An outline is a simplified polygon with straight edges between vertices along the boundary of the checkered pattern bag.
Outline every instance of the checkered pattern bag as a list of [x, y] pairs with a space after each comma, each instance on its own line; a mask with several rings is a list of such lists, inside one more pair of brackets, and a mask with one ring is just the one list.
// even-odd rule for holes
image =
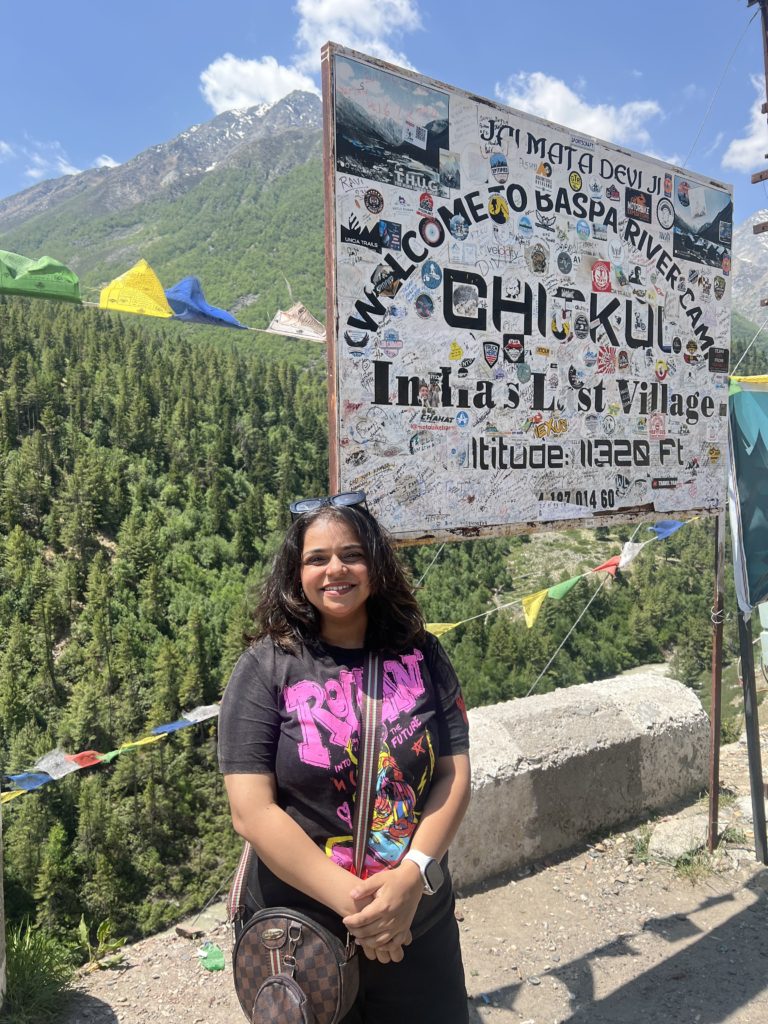
[[[310, 1021], [314, 1024], [334, 1024], [345, 1016], [353, 1004], [358, 988], [358, 959], [352, 950], [326, 929], [307, 916], [286, 908], [270, 908], [255, 913], [244, 927], [234, 947], [233, 959], [234, 981], [239, 1000], [248, 1020], [256, 1024], [299, 1022]], [[295, 999], [296, 986], [304, 994], [308, 1007], [302, 1007]], [[293, 1011], [286, 1016], [274, 1016], [279, 1005], [285, 1014], [290, 1006]], [[286, 989], [281, 983], [292, 982]]]
[[[246, 842], [228, 897], [228, 913], [237, 935], [233, 951], [233, 970], [235, 989], [246, 1017], [251, 1024], [337, 1024], [352, 1007], [359, 987], [359, 967], [355, 944], [349, 936], [346, 945], [325, 928], [306, 915], [286, 907], [268, 908], [256, 912], [245, 923], [245, 884], [253, 852]], [[379, 748], [382, 699], [382, 683], [379, 655], [368, 654], [363, 697], [361, 751], [353, 827], [353, 861], [356, 876], [361, 875], [373, 811]]]

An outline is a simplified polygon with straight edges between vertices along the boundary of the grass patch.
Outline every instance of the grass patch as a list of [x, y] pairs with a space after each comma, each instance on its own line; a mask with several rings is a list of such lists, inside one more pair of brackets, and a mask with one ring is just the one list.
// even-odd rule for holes
[[[731, 806], [737, 801], [737, 794], [732, 790], [721, 787], [718, 792], [718, 806], [720, 809]], [[709, 794], [706, 790], [698, 799], [698, 804], [708, 807], [709, 801]]]
[[674, 871], [678, 878], [687, 879], [693, 886], [715, 872], [711, 856], [705, 850], [694, 850], [686, 853], [675, 862]]
[[633, 844], [630, 852], [633, 863], [648, 863], [649, 859], [649, 847], [652, 831], [651, 825], [647, 823], [640, 826], [633, 838]]
[[747, 835], [743, 830], [731, 825], [727, 825], [720, 834], [720, 843], [729, 844], [735, 846], [747, 846]]
[[0, 1014], [0, 1024], [43, 1024], [60, 1016], [62, 1003], [62, 995], [71, 982], [74, 972], [70, 950], [59, 941], [25, 921], [8, 930], [6, 952], [7, 986], [6, 999]]
[[734, 717], [732, 718], [724, 718], [721, 720], [720, 737], [720, 746], [728, 745], [738, 741], [743, 730], [743, 717]]

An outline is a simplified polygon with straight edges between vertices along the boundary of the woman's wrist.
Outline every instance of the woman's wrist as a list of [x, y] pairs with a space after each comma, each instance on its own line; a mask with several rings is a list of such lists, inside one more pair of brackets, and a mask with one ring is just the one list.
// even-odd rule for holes
[[412, 860], [403, 860], [396, 869], [400, 874], [403, 879], [408, 881], [414, 892], [423, 893], [423, 881], [419, 866]]

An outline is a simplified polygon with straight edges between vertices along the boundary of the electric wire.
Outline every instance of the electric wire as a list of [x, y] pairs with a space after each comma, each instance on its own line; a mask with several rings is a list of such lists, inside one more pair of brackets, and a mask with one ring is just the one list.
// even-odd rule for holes
[[442, 543], [437, 552], [417, 583], [415, 588], [419, 588], [422, 584], [427, 575], [445, 547], [445, 543]]
[[[579, 622], [602, 589], [608, 579], [608, 574], [602, 580], [599, 587], [596, 589], [583, 609], [543, 669], [526, 694], [526, 697], [530, 696], [574, 631]], [[633, 541], [640, 529], [642, 524], [639, 524], [635, 529], [630, 539], [630, 543]]]
[[750, 26], [757, 16], [757, 10], [748, 21], [741, 35], [735, 45], [729, 57], [700, 125], [696, 136], [682, 166], [687, 167], [690, 159], [697, 145], [705, 124], [707, 120], [734, 57]]
[[758, 330], [741, 356], [738, 362], [731, 372], [731, 376], [735, 375], [739, 367], [754, 343], [768, 323], [768, 315], [758, 329]]

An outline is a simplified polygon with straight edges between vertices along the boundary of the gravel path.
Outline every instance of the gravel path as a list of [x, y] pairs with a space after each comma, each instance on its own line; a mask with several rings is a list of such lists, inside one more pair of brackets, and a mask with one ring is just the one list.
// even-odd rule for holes
[[[768, 1019], [768, 870], [755, 861], [748, 799], [749, 788], [745, 745], [738, 743], [722, 749], [721, 783], [738, 797], [721, 808], [720, 828], [731, 825], [733, 839], [709, 861], [706, 873], [692, 880], [660, 862], [640, 863], [637, 853], [643, 830], [627, 830], [517, 874], [498, 879], [473, 894], [460, 896], [458, 907], [473, 1024], [688, 1024], [764, 1024]], [[245, 1019], [233, 994], [229, 961], [229, 935], [220, 903], [192, 925], [203, 934], [191, 940], [171, 930], [125, 948], [125, 969], [81, 974], [60, 1018], [60, 1024], [128, 1024], [163, 1021], [173, 1024], [232, 1024]], [[211, 974], [202, 967], [196, 952], [205, 939], [218, 943], [225, 952], [226, 970]], [[682, 820], [707, 810], [705, 804], [686, 807], [670, 820]]]

